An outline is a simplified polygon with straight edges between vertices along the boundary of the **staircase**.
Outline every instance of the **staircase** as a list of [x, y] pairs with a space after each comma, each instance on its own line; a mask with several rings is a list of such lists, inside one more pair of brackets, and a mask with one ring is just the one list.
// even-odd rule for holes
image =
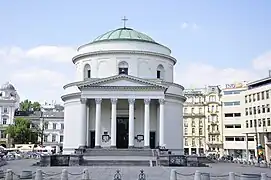
[[93, 149], [87, 148], [84, 154], [84, 156], [147, 156], [152, 157], [153, 155], [152, 150], [150, 149], [108, 149], [104, 148], [98, 149]]
[[87, 166], [155, 166], [156, 164], [156, 158], [154, 157], [151, 149], [108, 149], [110, 148], [92, 149], [88, 148], [84, 153], [84, 165]]

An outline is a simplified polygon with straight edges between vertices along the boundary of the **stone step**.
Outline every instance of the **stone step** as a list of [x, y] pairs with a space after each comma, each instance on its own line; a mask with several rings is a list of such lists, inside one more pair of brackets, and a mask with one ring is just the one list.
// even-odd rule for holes
[[156, 165], [156, 161], [139, 160], [141, 161], [129, 160], [84, 160], [84, 165], [87, 166], [126, 166], [142, 166], [147, 167], [151, 166], [151, 162], [153, 167], [154, 166]]
[[84, 152], [84, 156], [152, 156], [152, 150], [145, 150], [131, 149], [133, 150], [128, 149], [122, 150], [124, 149], [88, 149]]

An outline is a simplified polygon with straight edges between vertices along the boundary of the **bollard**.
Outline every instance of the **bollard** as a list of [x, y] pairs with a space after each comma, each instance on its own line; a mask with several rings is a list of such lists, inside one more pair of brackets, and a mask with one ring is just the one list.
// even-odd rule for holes
[[201, 173], [201, 180], [210, 180], [210, 173]]
[[194, 180], [201, 180], [201, 173], [197, 170], [196, 170], [194, 178]]
[[233, 172], [229, 172], [229, 180], [235, 180], [235, 173]]
[[261, 180], [268, 180], [267, 175], [266, 173], [261, 173]]
[[177, 180], [177, 176], [176, 169], [172, 169], [170, 175], [170, 180]]
[[35, 176], [35, 180], [42, 180], [43, 178], [41, 169], [37, 169]]
[[65, 168], [64, 170], [63, 168], [61, 176], [61, 180], [68, 180], [68, 172]]
[[82, 177], [82, 180], [90, 180], [89, 175], [88, 169], [84, 169]]
[[8, 169], [6, 173], [5, 180], [13, 180], [13, 173], [11, 169]]

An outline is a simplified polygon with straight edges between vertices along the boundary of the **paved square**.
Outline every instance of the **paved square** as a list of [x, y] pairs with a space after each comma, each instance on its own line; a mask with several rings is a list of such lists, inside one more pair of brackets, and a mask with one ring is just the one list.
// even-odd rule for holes
[[[62, 169], [67, 169], [69, 173], [74, 174], [78, 174], [83, 171], [84, 167], [89, 170], [91, 179], [96, 180], [108, 180], [113, 179], [115, 173], [117, 169], [120, 169], [122, 176], [122, 180], [137, 180], [141, 169], [144, 169], [145, 174], [147, 180], [169, 180], [170, 175], [171, 167], [89, 167], [91, 166], [85, 167], [82, 166], [78, 167], [40, 167], [32, 166], [33, 163], [37, 161], [33, 160], [16, 160], [14, 161], [9, 161], [7, 165], [2, 167], [3, 170], [12, 169], [15, 174], [20, 174], [24, 170], [30, 170], [34, 172], [38, 169], [40, 169], [48, 174], [52, 174], [61, 173]], [[209, 167], [179, 167], [175, 168], [179, 173], [184, 174], [191, 174], [198, 170], [202, 172], [209, 172], [212, 176], [217, 175], [227, 175], [230, 171], [235, 172], [239, 174], [244, 173], [262, 173], [264, 172], [271, 176], [271, 170], [268, 168], [260, 168], [243, 166], [238, 164], [218, 163], [220, 164], [213, 164]], [[178, 179], [183, 180], [193, 180], [193, 176], [178, 176]], [[61, 175], [51, 176], [52, 177], [44, 176], [46, 177], [43, 179], [59, 180]], [[73, 180], [80, 179], [82, 175], [70, 175], [69, 178]], [[212, 177], [211, 180], [228, 180], [228, 177]], [[238, 180], [241, 178], [235, 178]]]

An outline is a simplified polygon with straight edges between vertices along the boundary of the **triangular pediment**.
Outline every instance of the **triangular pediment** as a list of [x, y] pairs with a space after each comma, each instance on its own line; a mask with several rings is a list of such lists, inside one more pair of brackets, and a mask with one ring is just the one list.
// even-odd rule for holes
[[163, 85], [143, 79], [127, 75], [117, 75], [119, 76], [114, 76], [106, 78], [100, 79], [93, 81], [89, 82], [85, 82], [77, 86], [80, 88], [85, 87], [98, 87], [96, 86], [105, 87], [111, 87], [109, 86], [116, 87], [145, 87], [153, 87], [168, 88]]

